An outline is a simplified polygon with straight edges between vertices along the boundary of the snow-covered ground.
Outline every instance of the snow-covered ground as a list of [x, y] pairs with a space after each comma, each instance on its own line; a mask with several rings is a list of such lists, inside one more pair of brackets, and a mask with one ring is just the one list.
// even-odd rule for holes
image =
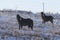
[[[31, 14], [26, 13], [22, 12], [24, 13], [16, 13], [18, 12], [14, 13], [16, 12], [10, 14], [6, 13], [8, 14], [4, 13], [6, 14], [1, 14], [0, 17], [0, 40], [60, 40], [60, 19], [58, 19], [54, 19], [54, 27], [50, 22], [46, 22], [45, 24], [42, 24], [42, 20], [40, 14], [36, 14], [30, 13]], [[29, 30], [27, 26], [22, 27], [24, 28], [20, 30], [17, 28], [19, 28], [18, 25], [16, 18], [16, 14], [20, 14], [20, 16], [22, 16], [24, 18], [31, 18], [34, 22], [33, 32], [30, 28]], [[57, 18], [57, 15], [52, 14], [55, 15], [53, 17]], [[59, 18], [60, 16], [58, 17]]]

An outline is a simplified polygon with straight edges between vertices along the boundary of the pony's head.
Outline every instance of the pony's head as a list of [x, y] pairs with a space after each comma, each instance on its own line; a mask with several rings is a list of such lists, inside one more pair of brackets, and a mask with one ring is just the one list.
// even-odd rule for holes
[[41, 16], [42, 15], [45, 13], [41, 12]]
[[20, 18], [19, 14], [17, 14], [17, 18]]
[[43, 13], [45, 12], [41, 12], [41, 16], [47, 16]]
[[17, 13], [17, 18], [18, 20], [22, 20], [23, 18], [18, 14]]

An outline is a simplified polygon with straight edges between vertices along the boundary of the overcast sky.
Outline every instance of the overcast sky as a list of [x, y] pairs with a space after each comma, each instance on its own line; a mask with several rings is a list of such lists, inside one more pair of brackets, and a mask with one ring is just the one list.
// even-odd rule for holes
[[60, 12], [60, 0], [0, 0], [0, 9], [16, 9], [29, 11], [35, 12], [39, 12], [43, 11], [43, 1], [44, 3], [44, 11], [47, 12]]

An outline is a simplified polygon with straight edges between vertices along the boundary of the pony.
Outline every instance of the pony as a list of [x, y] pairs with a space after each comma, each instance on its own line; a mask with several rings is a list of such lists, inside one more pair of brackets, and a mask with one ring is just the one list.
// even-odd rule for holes
[[51, 15], [49, 16], [45, 15], [44, 12], [41, 12], [41, 16], [43, 21], [42, 23], [43, 23], [50, 21], [53, 25], [53, 19], [54, 19]]
[[25, 19], [20, 16], [19, 15], [18, 13], [16, 17], [17, 17], [17, 19], [19, 26], [19, 30], [24, 26], [28, 26], [29, 29], [30, 27], [33, 31], [33, 20], [29, 18]]

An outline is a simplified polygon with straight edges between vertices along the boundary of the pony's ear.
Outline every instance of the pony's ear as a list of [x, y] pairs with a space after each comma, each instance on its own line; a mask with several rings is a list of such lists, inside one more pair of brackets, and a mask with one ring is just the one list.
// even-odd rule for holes
[[43, 12], [40, 13], [43, 14]]

